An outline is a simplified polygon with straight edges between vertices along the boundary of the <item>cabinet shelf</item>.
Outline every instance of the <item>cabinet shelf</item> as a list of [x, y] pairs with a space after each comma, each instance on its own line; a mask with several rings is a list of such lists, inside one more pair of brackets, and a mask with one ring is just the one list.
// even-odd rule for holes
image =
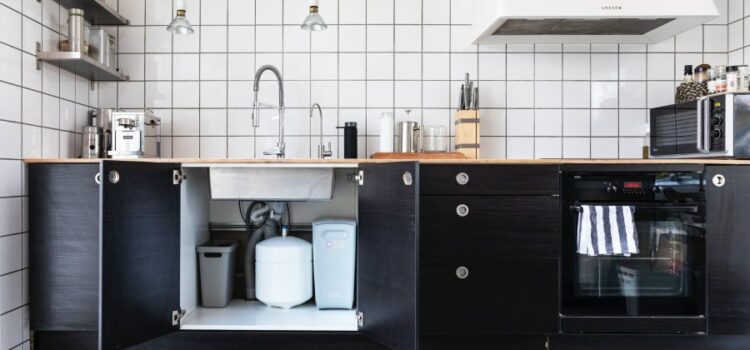
[[113, 68], [109, 67], [82, 53], [78, 52], [37, 52], [37, 58], [38, 62], [47, 62], [68, 71], [87, 78], [93, 81], [128, 81], [130, 77]]
[[127, 25], [131, 22], [102, 0], [54, 0], [66, 8], [78, 8], [84, 10], [84, 19], [93, 25]]
[[269, 307], [256, 301], [232, 300], [226, 308], [204, 308], [200, 307], [190, 313], [181, 322], [181, 330], [223, 330], [246, 331], [357, 331], [356, 310], [318, 310], [314, 304], [309, 303], [286, 310]]

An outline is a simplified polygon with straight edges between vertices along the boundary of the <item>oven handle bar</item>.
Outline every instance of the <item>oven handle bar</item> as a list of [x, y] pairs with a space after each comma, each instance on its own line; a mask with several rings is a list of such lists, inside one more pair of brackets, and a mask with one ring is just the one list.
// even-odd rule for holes
[[[696, 205], [678, 206], [662, 206], [650, 205], [652, 206], [644, 205], [633, 205], [637, 211], [652, 212], [679, 212], [698, 213], [700, 208]], [[579, 205], [574, 205], [569, 207], [570, 211], [582, 212], [582, 207]], [[608, 205], [611, 206], [611, 204], [600, 204], [606, 206]], [[592, 205], [598, 205], [596, 204], [589, 204]]]

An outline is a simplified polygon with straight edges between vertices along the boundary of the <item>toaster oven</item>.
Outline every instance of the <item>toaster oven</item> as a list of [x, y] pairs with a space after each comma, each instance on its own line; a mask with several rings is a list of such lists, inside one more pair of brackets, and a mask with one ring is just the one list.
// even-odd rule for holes
[[707, 157], [730, 158], [750, 158], [750, 94], [744, 93], [729, 93], [706, 96], [695, 102], [676, 104], [650, 109], [650, 158], [703, 158]]

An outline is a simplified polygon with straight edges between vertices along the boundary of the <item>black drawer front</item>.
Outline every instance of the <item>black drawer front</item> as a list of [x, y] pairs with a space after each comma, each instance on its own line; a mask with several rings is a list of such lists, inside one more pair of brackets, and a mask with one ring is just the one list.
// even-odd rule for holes
[[[555, 165], [423, 165], [420, 169], [420, 190], [422, 194], [454, 194], [477, 195], [550, 195], [559, 193], [559, 167]], [[462, 186], [457, 178], [462, 173], [468, 175], [468, 180]]]
[[[483, 196], [421, 196], [420, 201], [421, 232], [420, 239], [421, 256], [492, 256], [515, 257], [558, 257], [560, 248], [560, 236], [561, 216], [558, 197], [510, 196], [495, 197]], [[459, 205], [469, 212], [463, 217], [458, 214]]]
[[[421, 328], [425, 334], [550, 334], [558, 333], [558, 276], [557, 259], [492, 259], [470, 258], [426, 258], [421, 260], [420, 271], [420, 310]], [[469, 275], [464, 279], [459, 279], [457, 271], [464, 266]]]

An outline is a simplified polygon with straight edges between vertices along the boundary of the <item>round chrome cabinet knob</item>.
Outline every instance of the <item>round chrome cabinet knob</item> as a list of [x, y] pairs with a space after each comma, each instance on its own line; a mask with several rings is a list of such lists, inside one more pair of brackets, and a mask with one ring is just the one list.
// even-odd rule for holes
[[464, 204], [461, 204], [456, 207], [456, 212], [458, 216], [462, 217], [466, 217], [469, 213], [469, 208], [468, 206]]
[[469, 270], [467, 267], [463, 266], [459, 266], [456, 270], [456, 277], [462, 280], [467, 279], [469, 275]]
[[469, 180], [469, 176], [467, 173], [463, 172], [456, 174], [456, 181], [458, 184], [463, 186], [464, 185], [468, 184]]

